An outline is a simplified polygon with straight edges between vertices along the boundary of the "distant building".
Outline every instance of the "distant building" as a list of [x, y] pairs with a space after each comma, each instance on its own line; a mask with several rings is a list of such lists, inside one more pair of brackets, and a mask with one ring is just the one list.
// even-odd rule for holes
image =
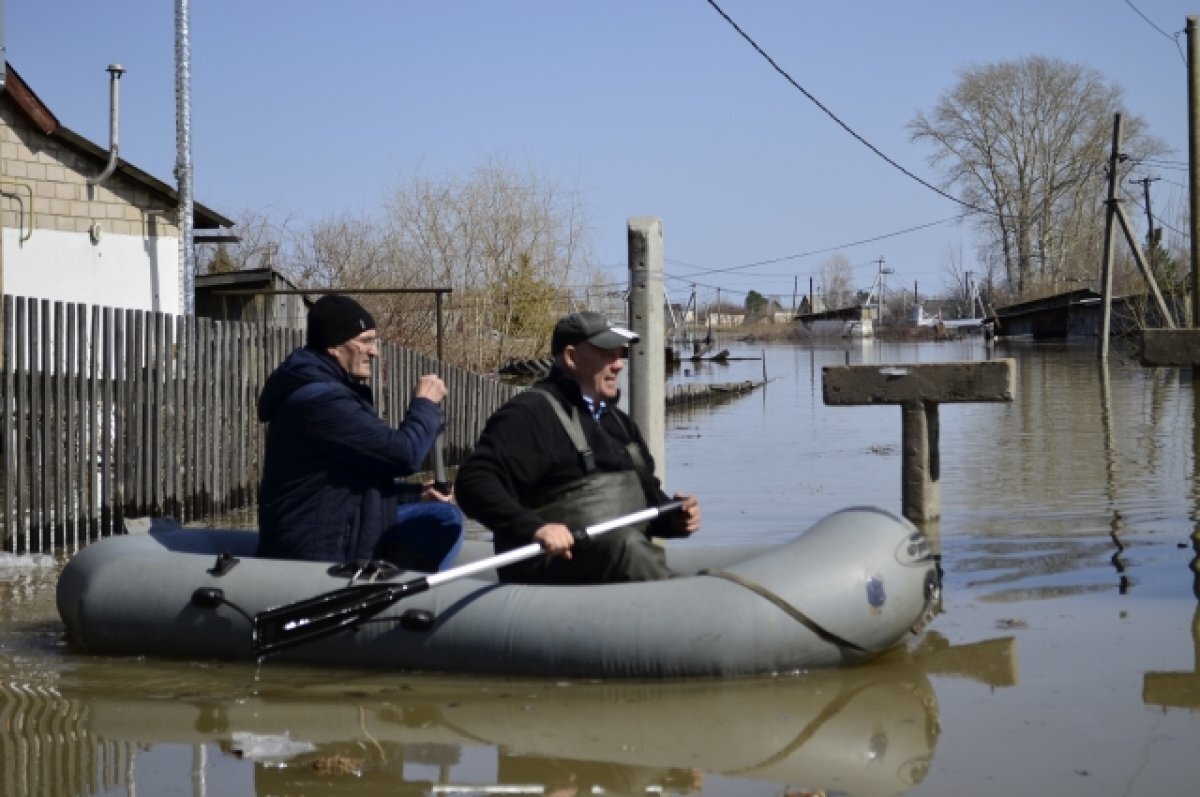
[[822, 311], [811, 313], [797, 313], [796, 320], [798, 324], [814, 336], [823, 337], [872, 337], [874, 333], [874, 324], [873, 320], [874, 308], [858, 305], [836, 310]]
[[710, 312], [707, 316], [708, 323], [712, 326], [724, 328], [740, 326], [745, 323], [745, 313], [718, 312]]
[[[101, 175], [109, 161], [109, 151], [64, 127], [11, 66], [7, 65], [0, 103], [0, 292], [11, 295], [174, 313], [185, 310], [177, 218], [178, 194], [173, 188], [119, 158], [114, 171], [100, 184], [88, 185], [88, 179]], [[201, 231], [232, 227], [233, 221], [195, 202], [193, 217], [197, 241]]]

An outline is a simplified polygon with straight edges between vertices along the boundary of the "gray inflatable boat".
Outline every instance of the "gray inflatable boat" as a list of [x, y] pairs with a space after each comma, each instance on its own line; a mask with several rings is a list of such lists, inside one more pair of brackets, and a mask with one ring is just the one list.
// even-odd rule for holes
[[[771, 547], [715, 548], [692, 542], [668, 545], [668, 562], [681, 577], [661, 582], [575, 587], [498, 584], [493, 573], [453, 580], [400, 599], [346, 627], [277, 652], [270, 660], [414, 671], [598, 678], [726, 677], [779, 674], [862, 661], [896, 645], [927, 621], [938, 587], [936, 565], [924, 537], [906, 520], [876, 508], [853, 508], [831, 514], [790, 542]], [[70, 638], [89, 653], [196, 659], [252, 660], [261, 654], [251, 630], [254, 616], [349, 586], [347, 571], [326, 564], [253, 558], [257, 535], [246, 531], [181, 529], [109, 538], [89, 545], [68, 562], [57, 585], [57, 606]], [[462, 559], [486, 557], [490, 544], [469, 543]], [[422, 575], [396, 571], [375, 584], [402, 583]]]

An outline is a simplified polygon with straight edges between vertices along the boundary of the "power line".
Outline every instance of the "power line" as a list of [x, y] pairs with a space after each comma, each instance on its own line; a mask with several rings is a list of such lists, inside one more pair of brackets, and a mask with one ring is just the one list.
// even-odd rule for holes
[[1173, 41], [1186, 67], [1187, 59], [1180, 44], [1178, 37], [1182, 31], [1178, 32], [1173, 36], [1169, 34], [1151, 20], [1130, 0], [1125, 0], [1126, 4], [1153, 29], [1169, 40]]
[[991, 215], [999, 215], [994, 211], [977, 207], [958, 198], [935, 186], [907, 169], [885, 154], [842, 120], [802, 86], [769, 55], [713, 0], [707, 0], [717, 13], [748, 43], [770, 64], [772, 68], [843, 129], [883, 160], [906, 176], [939, 195], [975, 212]]
[[[1143, 199], [1122, 185], [1121, 191], [1127, 200], [1134, 204], [1140, 211], [1145, 212], [1146, 208]], [[1176, 228], [1151, 211], [1150, 216], [1154, 222], [1163, 227], [1170, 230], [1178, 236], [1186, 240], [1189, 236]]]
[[733, 266], [705, 269], [700, 266], [668, 258], [670, 262], [690, 268], [702, 269], [695, 274], [701, 276], [718, 273], [726, 273], [745, 270], [759, 266], [772, 264], [833, 252], [883, 240], [936, 226], [952, 221], [957, 221], [963, 219], [964, 215], [956, 216], [862, 239], [853, 242], [825, 248]]
[[1187, 171], [1188, 167], [1186, 163], [1175, 161], [1146, 158], [1148, 159], [1131, 160], [1131, 164], [1135, 166], [1151, 166], [1155, 168], [1176, 171]]

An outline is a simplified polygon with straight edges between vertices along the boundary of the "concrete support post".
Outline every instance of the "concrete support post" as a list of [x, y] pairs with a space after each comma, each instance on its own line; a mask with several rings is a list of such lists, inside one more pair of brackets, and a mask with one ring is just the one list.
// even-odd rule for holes
[[1120, 200], [1117, 192], [1119, 159], [1122, 136], [1122, 119], [1119, 113], [1114, 115], [1114, 123], [1109, 164], [1104, 243], [1101, 283], [1102, 305], [1102, 314], [1098, 350], [1099, 358], [1104, 359], [1108, 357], [1111, 317], [1112, 281], [1114, 258], [1114, 233], [1116, 222], [1116, 209]]
[[655, 217], [634, 217], [628, 221], [628, 257], [630, 284], [629, 301], [629, 325], [641, 338], [630, 350], [629, 369], [630, 414], [645, 438], [655, 463], [655, 475], [665, 483], [665, 347], [664, 309], [665, 299], [663, 282], [664, 260], [662, 221]]
[[940, 515], [939, 418], [937, 404], [933, 402], [911, 401], [902, 403], [902, 514], [914, 522], [933, 520]]
[[902, 514], [911, 521], [925, 527], [940, 518], [940, 466], [938, 405], [945, 402], [1012, 402], [1015, 389], [1015, 362], [1011, 359], [980, 362], [953, 362], [926, 364], [864, 365], [826, 366], [823, 370], [823, 397], [826, 405], [834, 406], [899, 404], [902, 409]]

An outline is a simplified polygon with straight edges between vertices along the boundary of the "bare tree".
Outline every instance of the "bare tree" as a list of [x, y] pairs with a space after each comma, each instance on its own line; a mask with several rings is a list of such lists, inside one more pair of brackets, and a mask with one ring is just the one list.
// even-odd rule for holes
[[[1020, 61], [964, 68], [956, 85], [943, 95], [930, 115], [920, 112], [909, 124], [912, 140], [933, 144], [932, 164], [942, 169], [946, 189], [957, 190], [963, 202], [973, 207], [973, 221], [984, 234], [983, 246], [1000, 251], [1006, 283], [1018, 297], [1055, 290], [1064, 282], [1097, 272], [1102, 239], [1105, 181], [1113, 118], [1122, 106], [1122, 88], [1106, 82], [1097, 71], [1048, 57], [1032, 56]], [[1146, 133], [1144, 120], [1126, 113], [1124, 153], [1139, 159], [1167, 151], [1164, 145]]]
[[829, 310], [847, 307], [853, 303], [855, 294], [853, 283], [853, 271], [849, 259], [841, 254], [835, 254], [820, 263], [818, 278], [821, 292], [825, 301], [825, 307]]
[[261, 268], [288, 269], [290, 262], [290, 254], [288, 244], [292, 220], [290, 216], [277, 217], [265, 210], [245, 209], [237, 215], [234, 229], [239, 239], [235, 242], [200, 247], [197, 268], [200, 274], [220, 273]]
[[387, 205], [387, 237], [399, 268], [419, 281], [454, 288], [455, 323], [462, 356], [474, 365], [545, 354], [554, 320], [568, 305], [571, 279], [589, 278], [590, 247], [585, 209], [580, 196], [531, 171], [521, 172], [494, 158], [463, 179], [436, 180], [417, 174], [395, 188]]
[[286, 271], [301, 287], [397, 288], [412, 292], [368, 293], [359, 298], [375, 317], [382, 334], [406, 347], [434, 353], [437, 300], [434, 294], [419, 291], [434, 288], [451, 289], [443, 301], [446, 360], [469, 368], [486, 369], [512, 358], [536, 357], [546, 353], [554, 320], [572, 305], [571, 280], [594, 280], [584, 206], [579, 195], [562, 189], [534, 172], [521, 172], [493, 159], [464, 178], [431, 178], [417, 173], [397, 183], [379, 214], [346, 214], [317, 222], [291, 236]]

